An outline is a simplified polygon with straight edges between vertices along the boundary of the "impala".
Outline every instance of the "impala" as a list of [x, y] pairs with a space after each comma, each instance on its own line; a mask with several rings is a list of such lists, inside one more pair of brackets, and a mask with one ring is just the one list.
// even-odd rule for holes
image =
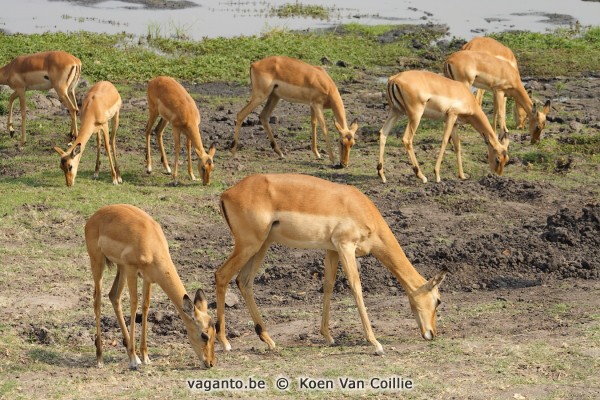
[[[86, 145], [92, 135], [97, 132], [97, 153], [94, 179], [98, 178], [100, 162], [101, 130], [104, 137], [104, 142], [111, 170], [113, 185], [122, 184], [122, 180], [116, 158], [116, 136], [119, 120], [119, 111], [122, 103], [120, 95], [112, 83], [105, 81], [101, 81], [92, 86], [82, 103], [81, 116], [81, 124], [79, 134], [72, 145], [65, 151], [58, 147], [54, 147], [55, 151], [62, 157], [60, 167], [64, 173], [67, 186], [74, 186], [79, 164]], [[109, 143], [109, 130], [108, 123], [111, 119], [112, 136]]]
[[251, 99], [237, 115], [233, 141], [231, 147], [232, 154], [236, 152], [242, 123], [248, 115], [266, 99], [268, 100], [259, 117], [274, 150], [280, 157], [284, 158], [283, 153], [275, 141], [269, 122], [269, 117], [280, 99], [295, 103], [302, 103], [310, 105], [311, 113], [312, 151], [316, 158], [321, 158], [317, 146], [316, 126], [318, 122], [321, 126], [331, 164], [335, 164], [335, 160], [332, 150], [323, 113], [323, 109], [331, 109], [334, 115], [335, 126], [339, 134], [340, 165], [346, 167], [349, 163], [350, 150], [355, 143], [355, 134], [358, 128], [358, 124], [356, 118], [348, 128], [344, 105], [335, 83], [322, 67], [314, 66], [296, 59], [280, 56], [272, 56], [253, 63], [250, 68], [251, 92]]
[[[188, 295], [181, 281], [170, 256], [167, 241], [161, 228], [148, 214], [136, 207], [124, 204], [103, 206], [89, 218], [85, 226], [85, 238], [94, 284], [94, 308], [96, 320], [96, 337], [95, 342], [98, 367], [102, 367], [101, 310], [102, 278], [105, 267], [115, 265], [117, 269], [116, 276], [109, 294], [123, 337], [123, 344], [127, 350], [130, 368], [135, 369], [142, 363], [146, 364], [150, 362], [147, 349], [147, 321], [152, 283], [158, 283], [173, 303], [186, 328], [189, 341], [194, 351], [208, 369], [215, 364], [214, 350], [215, 329], [211, 318], [207, 313], [207, 301], [202, 289], [197, 291], [193, 303]], [[143, 280], [142, 307], [142, 328], [140, 348], [141, 361], [136, 353], [135, 338], [135, 324], [138, 300], [137, 289], [137, 279], [139, 275]], [[127, 329], [121, 306], [121, 296], [127, 281], [130, 297], [130, 330]]]
[[159, 122], [156, 127], [157, 137], [161, 154], [161, 161], [167, 173], [171, 173], [166, 156], [163, 141], [163, 133], [168, 123], [172, 123], [172, 131], [174, 138], [174, 153], [175, 159], [172, 175], [174, 184], [177, 184], [178, 172], [178, 163], [180, 148], [180, 136], [182, 132], [187, 138], [188, 168], [188, 173], [192, 181], [196, 180], [193, 170], [191, 156], [192, 145], [198, 157], [198, 168], [204, 185], [209, 184], [211, 172], [214, 167], [213, 158], [216, 151], [215, 143], [211, 145], [208, 152], [205, 151], [199, 129], [201, 119], [196, 103], [182, 85], [172, 78], [165, 76], [160, 76], [151, 80], [148, 84], [147, 93], [149, 113], [149, 118], [146, 128], [146, 171], [149, 175], [152, 171], [150, 151], [150, 134], [155, 121], [160, 116]]
[[[509, 63], [512, 67], [518, 71], [518, 67], [516, 59], [512, 50], [494, 39], [489, 37], [476, 37], [462, 46], [461, 50], [477, 51], [486, 53]], [[484, 91], [483, 89], [478, 89], [477, 96], [480, 106]]]
[[444, 73], [447, 77], [463, 83], [468, 87], [472, 86], [493, 91], [494, 105], [494, 127], [499, 117], [500, 123], [500, 129], [504, 132], [508, 132], [505, 119], [506, 114], [504, 96], [507, 95], [514, 98], [515, 102], [521, 106], [527, 114], [529, 119], [529, 131], [532, 143], [538, 143], [546, 123], [546, 115], [550, 109], [550, 99], [545, 104], [543, 110], [539, 111], [530, 98], [521, 81], [519, 73], [509, 62], [503, 60], [482, 52], [461, 50], [451, 55], [444, 64]]
[[439, 75], [426, 71], [405, 71], [389, 78], [386, 92], [390, 110], [390, 114], [379, 133], [379, 162], [377, 168], [381, 181], [386, 182], [383, 166], [384, 152], [387, 136], [397, 121], [405, 113], [409, 119], [402, 140], [408, 154], [416, 176], [426, 183], [427, 179], [422, 172], [413, 149], [413, 139], [422, 118], [439, 119], [444, 120], [444, 132], [440, 151], [434, 171], [436, 182], [440, 182], [440, 168], [448, 140], [452, 140], [457, 159], [459, 179], [466, 179], [462, 165], [460, 138], [456, 130], [456, 120], [470, 124], [483, 136], [488, 148], [488, 162], [491, 170], [501, 176], [504, 166], [508, 160], [508, 149], [509, 141], [507, 135], [503, 135], [499, 141], [487, 118], [467, 86]]
[[71, 140], [78, 136], [76, 117], [78, 108], [74, 92], [79, 80], [81, 71], [81, 61], [72, 55], [62, 51], [45, 52], [19, 56], [0, 69], [0, 84], [7, 85], [14, 90], [9, 99], [8, 127], [11, 137], [15, 134], [12, 121], [12, 113], [14, 100], [18, 97], [20, 102], [20, 108], [22, 121], [21, 126], [21, 137], [20, 148], [22, 149], [26, 142], [26, 104], [25, 91], [30, 90], [44, 90], [55, 89], [60, 101], [69, 111], [71, 119]]
[[329, 329], [330, 304], [338, 263], [340, 259], [356, 303], [367, 340], [374, 345], [377, 354], [383, 354], [383, 348], [374, 336], [364, 304], [356, 257], [372, 253], [399, 280], [408, 296], [412, 311], [417, 321], [422, 337], [430, 341], [436, 334], [436, 309], [440, 302], [438, 287], [446, 275], [444, 270], [428, 281], [417, 272], [405, 255], [389, 227], [374, 204], [363, 194], [353, 187], [334, 183], [311, 176], [292, 174], [274, 175], [250, 175], [221, 195], [221, 210], [235, 241], [233, 252], [216, 273], [217, 321], [216, 325], [217, 337], [227, 352], [232, 348], [225, 335], [224, 303], [228, 282], [237, 274], [236, 281], [252, 317], [257, 335], [271, 349], [276, 347], [269, 335], [255, 302], [253, 292], [253, 281], [271, 244], [277, 243], [296, 248], [318, 248], [326, 250], [323, 292], [323, 308], [321, 332], [329, 344], [335, 343]]

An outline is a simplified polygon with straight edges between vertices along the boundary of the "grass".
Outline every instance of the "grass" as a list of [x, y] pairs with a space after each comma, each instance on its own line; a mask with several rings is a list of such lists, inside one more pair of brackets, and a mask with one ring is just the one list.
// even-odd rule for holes
[[[577, 73], [587, 73], [597, 71], [600, 64], [600, 27], [571, 28], [561, 28], [550, 34], [527, 32], [493, 34], [492, 36], [513, 50], [518, 60], [522, 75], [544, 77], [567, 76]], [[544, 56], [540, 58], [541, 52]]]
[[276, 16], [281, 18], [300, 17], [324, 20], [330, 20], [335, 10], [335, 7], [326, 7], [319, 5], [309, 5], [303, 4], [298, 1], [294, 3], [288, 3], [277, 6], [272, 6], [269, 13], [270, 16]]

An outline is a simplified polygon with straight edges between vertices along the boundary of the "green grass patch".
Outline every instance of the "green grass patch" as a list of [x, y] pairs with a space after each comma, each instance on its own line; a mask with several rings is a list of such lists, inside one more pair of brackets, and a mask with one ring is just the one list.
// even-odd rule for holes
[[335, 11], [335, 7], [326, 7], [319, 5], [311, 5], [303, 4], [298, 1], [292, 3], [288, 3], [277, 6], [271, 6], [269, 13], [270, 16], [276, 16], [281, 18], [300, 17], [324, 20], [328, 20], [331, 19], [332, 15]]
[[600, 26], [588, 27], [562, 28], [550, 33], [520, 32], [508, 32], [490, 35], [512, 49], [519, 61], [519, 65], [522, 75], [530, 75], [545, 77], [567, 76], [577, 74], [582, 74], [597, 71], [600, 64]]

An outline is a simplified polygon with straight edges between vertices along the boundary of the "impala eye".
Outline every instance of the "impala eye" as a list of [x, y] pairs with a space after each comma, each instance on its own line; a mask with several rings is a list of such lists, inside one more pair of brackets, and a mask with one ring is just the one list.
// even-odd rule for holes
[[206, 342], [208, 342], [209, 338], [209, 336], [204, 332], [202, 332], [201, 335], [201, 339]]

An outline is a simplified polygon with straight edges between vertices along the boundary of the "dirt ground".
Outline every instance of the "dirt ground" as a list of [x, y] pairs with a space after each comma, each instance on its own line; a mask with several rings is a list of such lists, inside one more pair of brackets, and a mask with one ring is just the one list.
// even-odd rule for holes
[[[238, 157], [231, 159], [225, 150], [232, 136], [235, 115], [248, 95], [248, 87], [224, 83], [188, 85], [189, 91], [202, 101], [221, 97], [233, 99], [217, 105], [214, 101], [202, 109], [202, 132], [205, 143], [216, 142], [219, 149], [215, 176], [228, 187], [252, 172], [293, 172], [300, 166], [325, 179], [356, 185], [375, 202], [417, 270], [428, 278], [444, 267], [451, 272], [440, 288], [444, 302], [439, 311], [439, 344], [430, 347], [420, 340], [405, 296], [398, 282], [371, 255], [360, 259], [360, 273], [366, 302], [375, 331], [388, 353], [382, 364], [362, 338], [361, 328], [345, 278], [338, 273], [332, 315], [332, 330], [338, 344], [326, 359], [318, 353], [307, 357], [305, 375], [321, 376], [337, 369], [339, 363], [361, 362], [350, 371], [401, 374], [407, 351], [414, 354], [405, 364], [419, 368], [413, 377], [425, 388], [406, 396], [417, 398], [600, 398], [600, 383], [596, 375], [600, 364], [600, 338], [597, 333], [600, 302], [600, 183], [568, 190], [552, 183], [552, 179], [516, 179], [509, 171], [525, 162], [513, 156], [504, 177], [486, 174], [463, 181], [456, 179], [453, 154], [443, 168], [441, 183], [421, 184], [414, 176], [402, 147], [388, 147], [386, 154], [387, 185], [381, 184], [376, 174], [377, 133], [387, 115], [381, 76], [367, 75], [341, 88], [349, 120], [358, 117], [361, 127], [351, 158], [354, 168], [347, 170], [332, 169], [326, 160], [312, 161], [306, 140], [297, 140], [308, 121], [308, 108], [281, 102], [274, 114], [273, 127], [288, 160], [277, 160], [254, 112], [243, 126]], [[46, 363], [41, 376], [76, 386], [78, 390], [57, 395], [50, 383], [35, 372], [13, 372], [13, 366], [0, 363], [5, 380], [19, 385], [6, 398], [30, 396], [76, 398], [88, 389], [91, 397], [112, 397], [129, 378], [116, 321], [105, 296], [103, 334], [112, 351], [107, 361], [109, 374], [94, 369], [92, 293], [91, 282], [63, 285], [65, 278], [60, 272], [44, 276], [48, 269], [41, 267], [21, 282], [15, 281], [0, 291], [0, 318], [6, 329], [17, 331], [23, 341], [50, 352], [58, 343], [64, 348], [85, 349], [85, 353], [69, 352], [50, 363], [30, 352], [19, 357], [23, 363]], [[226, 316], [234, 350], [230, 355], [218, 350], [220, 377], [239, 372], [235, 364], [252, 365], [250, 374], [274, 376], [280, 373], [297, 376], [303, 372], [301, 350], [326, 351], [319, 331], [323, 252], [273, 247], [255, 284], [255, 296], [274, 340], [283, 350], [270, 355], [248, 325], [249, 317], [235, 284], [231, 284]], [[201, 281], [214, 300], [214, 271], [222, 264], [233, 245], [227, 227], [218, 216], [200, 224], [189, 223], [189, 216], [155, 209], [172, 247], [172, 256], [184, 281]], [[545, 136], [568, 142], [570, 134], [585, 129], [600, 130], [600, 75], [548, 80], [524, 78], [539, 99], [554, 99]], [[157, 299], [151, 304], [151, 342], [158, 366], [143, 371], [136, 389], [180, 362], [189, 373], [193, 365], [183, 326], [174, 310], [156, 288]], [[532, 340], [555, 349], [541, 363], [530, 363], [517, 347]], [[524, 379], [511, 381], [499, 372], [486, 372], [486, 359], [501, 359], [508, 348], [515, 353], [504, 373]], [[58, 234], [39, 238], [47, 244], [82, 247], [82, 238]], [[418, 159], [434, 158], [439, 143], [417, 139], [416, 148]], [[33, 113], [60, 112], [60, 105], [41, 96]], [[59, 313], [78, 309], [79, 320], [70, 321], [47, 320], [48, 313]], [[142, 156], [143, 143], [121, 145], [125, 155]], [[144, 97], [125, 100], [122, 112], [146, 105]], [[164, 388], [154, 387], [154, 393], [140, 392], [134, 397], [164, 398]], [[514, 131], [511, 140], [528, 144], [526, 132]], [[23, 172], [16, 168], [0, 171], [1, 176], [20, 177]], [[569, 353], [569, 368], [552, 366], [553, 359], [561, 360]], [[105, 378], [107, 387], [89, 386], [90, 379]], [[206, 199], [217, 215], [217, 195]], [[15, 361], [8, 346], [0, 356]], [[395, 394], [366, 392], [374, 397], [399, 396]], [[568, 373], [581, 369], [589, 371], [589, 376]], [[34, 205], [24, 213], [45, 212]], [[27, 321], [18, 317], [26, 305]], [[560, 171], [549, 171], [549, 176], [563, 177]], [[296, 357], [294, 367], [285, 363], [290, 357]], [[81, 266], [79, 260], [61, 260], [65, 262]], [[23, 260], [3, 260], [4, 266]], [[597, 332], [583, 337], [580, 332]], [[3, 156], [15, 155], [10, 149]], [[449, 342], [457, 349], [446, 349]], [[438, 362], [435, 353], [444, 355]]]

